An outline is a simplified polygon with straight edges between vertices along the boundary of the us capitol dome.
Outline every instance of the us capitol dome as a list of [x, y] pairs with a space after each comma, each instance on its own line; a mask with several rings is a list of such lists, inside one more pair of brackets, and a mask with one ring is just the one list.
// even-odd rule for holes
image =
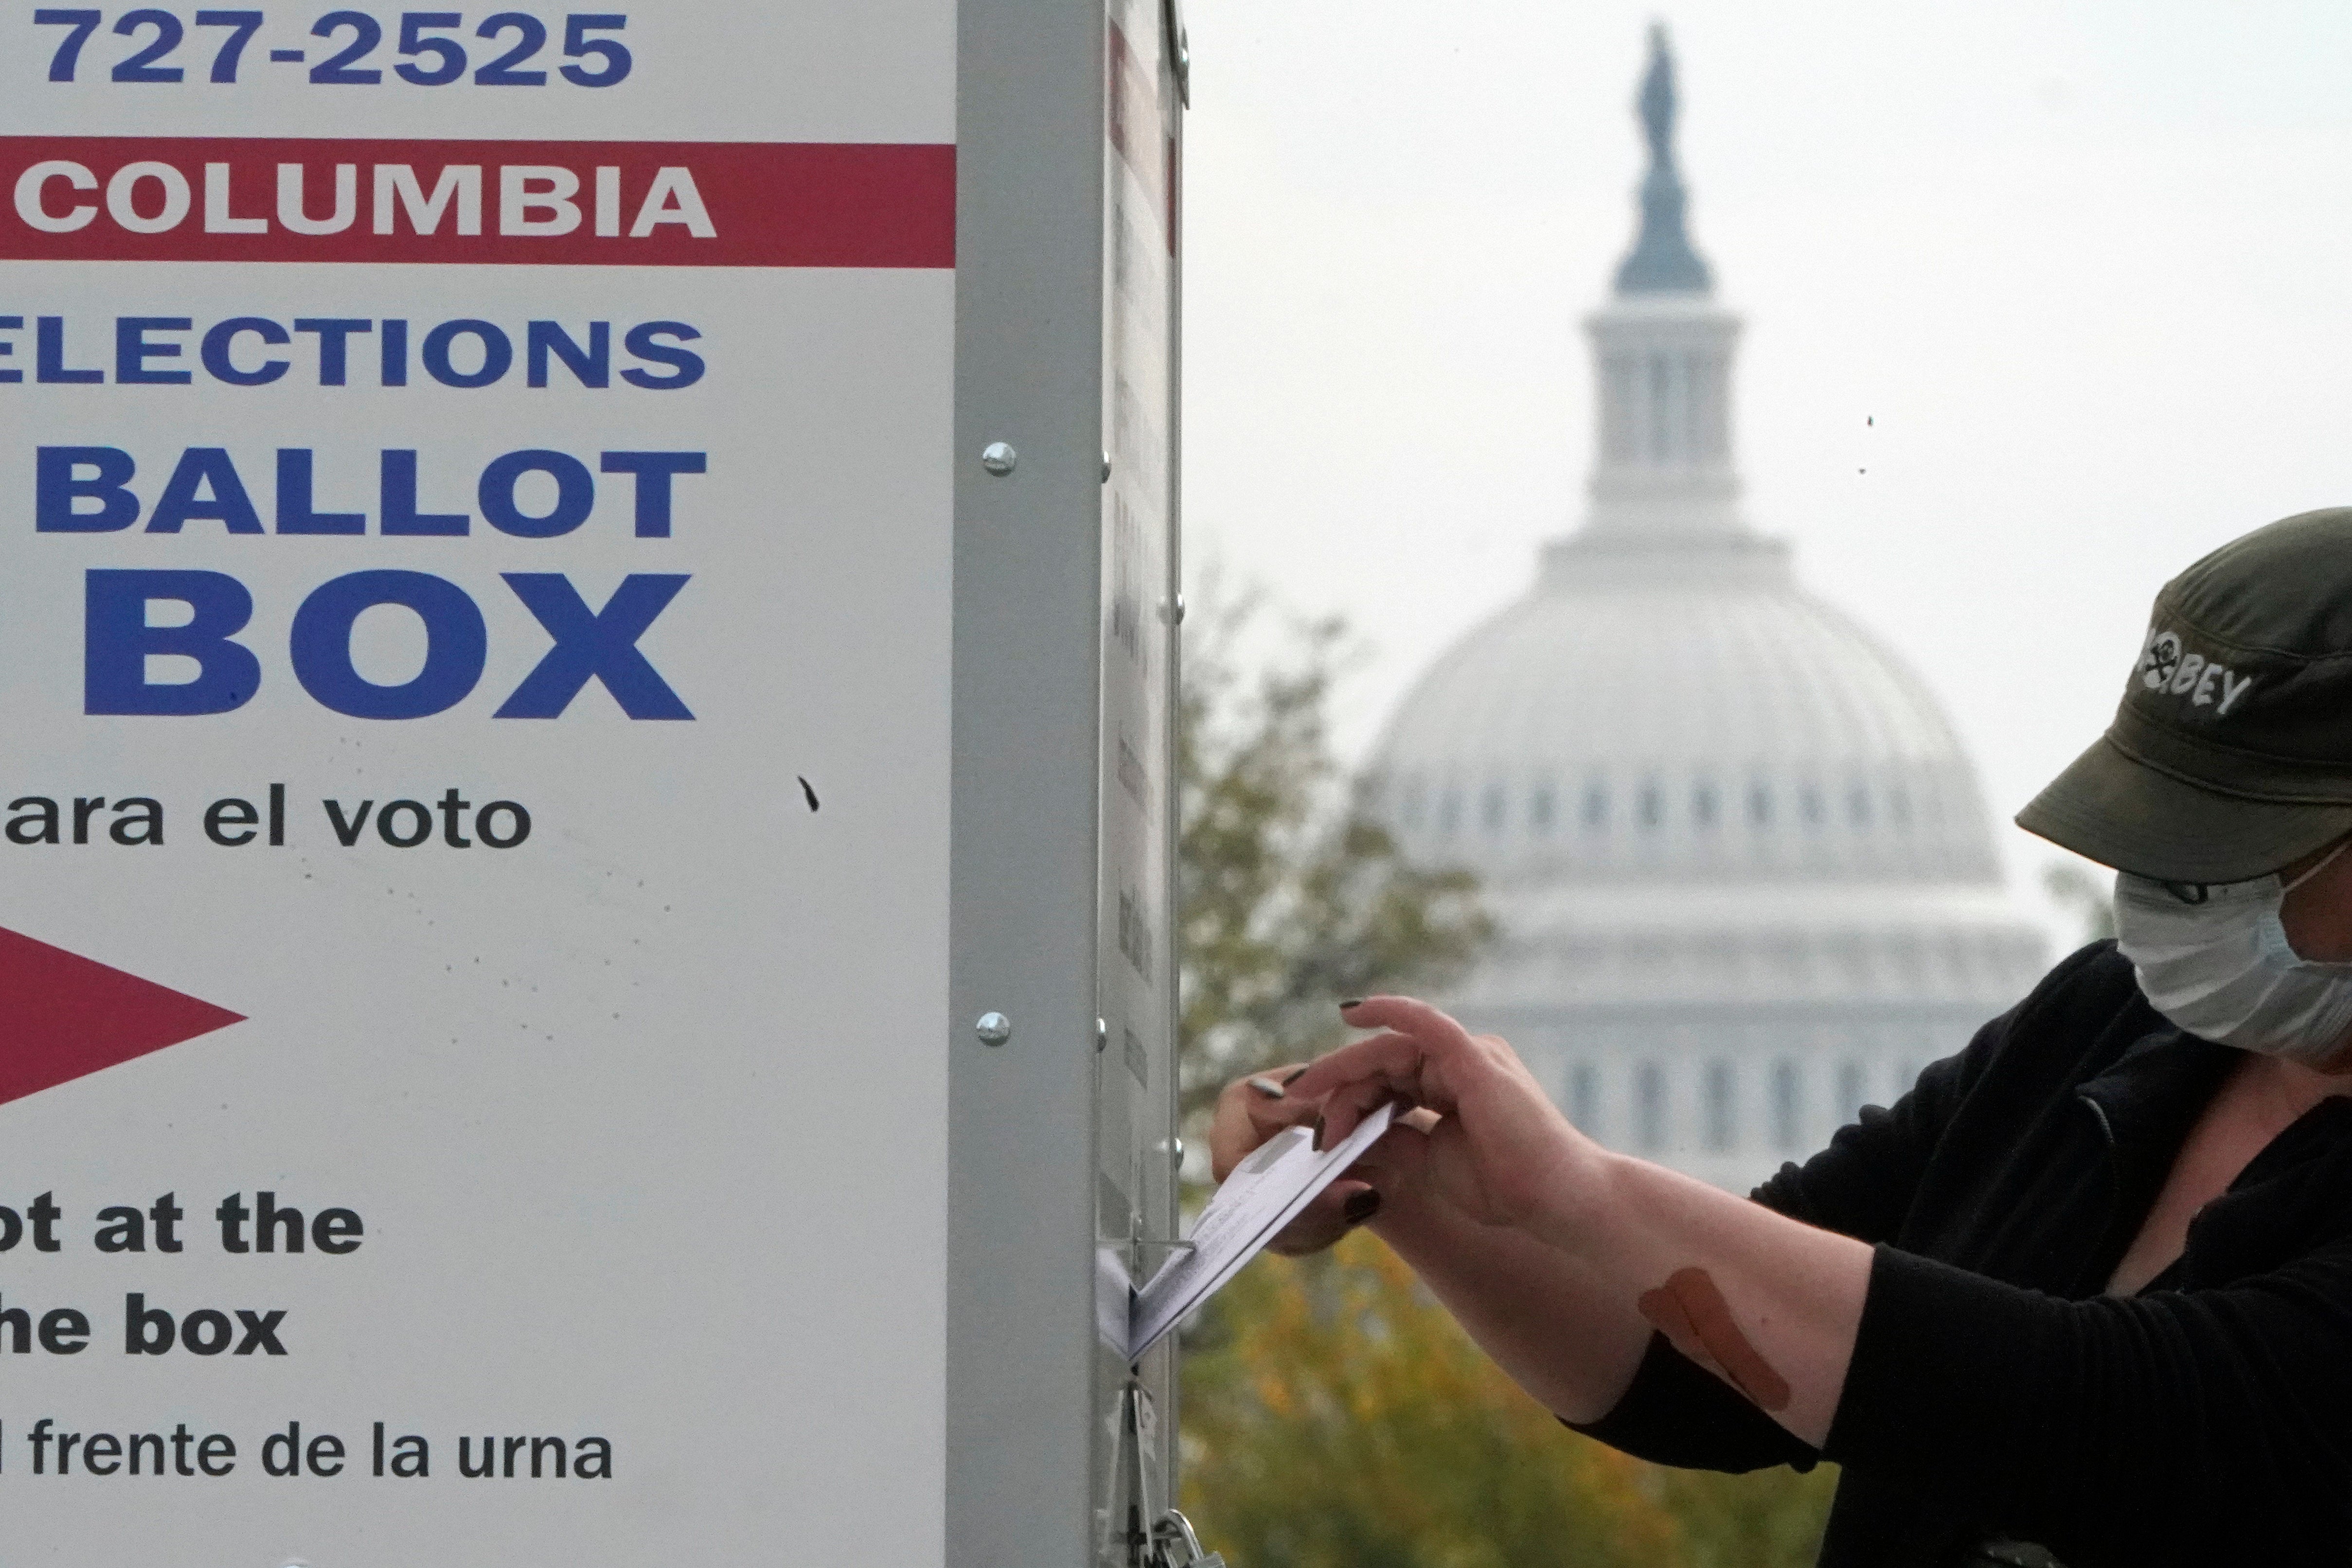
[[1740, 320], [1716, 302], [1709, 268], [1690, 246], [1673, 148], [1674, 71], [1663, 33], [1655, 30], [1639, 107], [1650, 150], [1638, 236], [1604, 305], [1588, 318], [1600, 412], [1587, 517], [1579, 531], [1545, 546], [1531, 589], [1437, 659], [1392, 716], [1370, 770], [1378, 808], [1412, 856], [1477, 872], [1499, 928], [1496, 947], [1446, 1002], [1474, 1028], [1507, 1036], [1572, 1119], [1601, 1141], [1739, 1191], [1821, 1145], [1864, 1103], [1886, 1103], [2029, 988], [2045, 968], [2044, 941], [2007, 900], [1974, 771], [1931, 693], [1864, 625], [1801, 587], [1787, 546], [1743, 521], [1732, 449], [1731, 363]]

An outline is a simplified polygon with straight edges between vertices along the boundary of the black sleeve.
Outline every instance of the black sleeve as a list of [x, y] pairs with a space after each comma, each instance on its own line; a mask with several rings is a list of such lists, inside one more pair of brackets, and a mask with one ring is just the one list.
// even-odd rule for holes
[[[2061, 963], [2019, 1005], [1984, 1025], [1963, 1052], [1929, 1066], [1890, 1110], [1871, 1106], [1802, 1166], [1789, 1164], [1751, 1195], [1757, 1202], [1809, 1224], [1875, 1244], [1895, 1236], [1921, 1176], [1956, 1108], [2024, 1019], [2064, 994], [2069, 983], [2106, 949], [2095, 944]], [[1635, 1378], [1615, 1407], [1598, 1422], [1573, 1427], [1644, 1460], [1681, 1467], [1738, 1472], [1783, 1464], [1809, 1469], [1819, 1456], [1718, 1378], [1682, 1355], [1662, 1334], [1654, 1334]]]
[[1919, 1493], [2011, 1534], [2043, 1543], [2065, 1562], [2342, 1562], [2352, 1548], [2352, 1243], [2336, 1244], [2280, 1269], [2214, 1289], [2070, 1302], [1887, 1248], [1877, 1249], [1855, 1351], [1825, 1454], [1900, 1477]]
[[1661, 1333], [1654, 1333], [1634, 1380], [1613, 1409], [1595, 1423], [1562, 1423], [1633, 1457], [1677, 1468], [1743, 1472], [1783, 1464], [1810, 1471], [1821, 1456], [1714, 1375], [1685, 1357]]
[[[1934, 1064], [1891, 1111], [1872, 1106], [1802, 1166], [1789, 1165], [1752, 1195], [1756, 1201], [1810, 1224], [1874, 1241], [1892, 1235], [1949, 1107], [1962, 1057]], [[1818, 1455], [1713, 1374], [1687, 1359], [1661, 1334], [1654, 1333], [1634, 1380], [1607, 1416], [1573, 1428], [1644, 1460], [1678, 1467], [1738, 1472], [1785, 1464], [1810, 1470]], [[1987, 1026], [1986, 1034], [2002, 1026], [2005, 1019]]]
[[2112, 942], [2086, 946], [2054, 967], [2024, 999], [1981, 1027], [1963, 1051], [1930, 1065], [1890, 1110], [1865, 1106], [1856, 1121], [1835, 1134], [1828, 1146], [1801, 1165], [1787, 1164], [1752, 1195], [1769, 1207], [1819, 1228], [1877, 1244], [1896, 1238], [1924, 1171], [1960, 1104], [2012, 1042], [2028, 1051], [2047, 1035], [2087, 1036], [2095, 1025], [2073, 1020], [2087, 1001], [2089, 1019], [2113, 1011], [2100, 986], [2084, 984], [2112, 949]]

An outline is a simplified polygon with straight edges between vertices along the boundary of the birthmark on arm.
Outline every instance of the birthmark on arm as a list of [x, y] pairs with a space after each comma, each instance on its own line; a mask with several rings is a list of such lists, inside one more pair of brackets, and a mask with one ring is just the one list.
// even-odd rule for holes
[[1693, 1267], [1676, 1270], [1662, 1286], [1643, 1293], [1636, 1301], [1640, 1312], [1685, 1354], [1710, 1368], [1763, 1410], [1776, 1413], [1788, 1407], [1792, 1394], [1789, 1383], [1761, 1354], [1740, 1329], [1720, 1291], [1706, 1270]]
[[810, 783], [803, 776], [796, 776], [803, 791], [808, 806], [813, 813], [820, 810], [818, 796]]

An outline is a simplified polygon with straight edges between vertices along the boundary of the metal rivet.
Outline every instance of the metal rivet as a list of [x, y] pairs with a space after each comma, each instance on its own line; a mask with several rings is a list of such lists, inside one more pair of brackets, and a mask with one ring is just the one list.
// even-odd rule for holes
[[1112, 459], [1106, 450], [1102, 455], [1101, 477], [1102, 482], [1107, 484], [1110, 479], [1113, 470]]
[[983, 450], [980, 458], [982, 467], [992, 476], [1003, 476], [1013, 471], [1018, 460], [1018, 453], [1010, 444], [1000, 441], [990, 444]]
[[1012, 1035], [1011, 1020], [1002, 1012], [991, 1011], [981, 1016], [975, 1026], [975, 1033], [981, 1042], [990, 1047], [1000, 1047], [1008, 1042]]
[[1185, 1145], [1180, 1137], [1171, 1141], [1171, 1148], [1172, 1163], [1181, 1164], [1185, 1156]]
[[1095, 1021], [1095, 1038], [1096, 1049], [1098, 1054], [1106, 1050], [1108, 1037], [1108, 1021], [1098, 1017]]

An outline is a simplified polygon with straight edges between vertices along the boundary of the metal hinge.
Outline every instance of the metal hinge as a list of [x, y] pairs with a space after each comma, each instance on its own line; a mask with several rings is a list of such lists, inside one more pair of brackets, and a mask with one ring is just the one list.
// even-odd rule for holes
[[1119, 1425], [1120, 1469], [1127, 1525], [1112, 1536], [1113, 1546], [1124, 1546], [1125, 1568], [1228, 1568], [1222, 1554], [1204, 1551], [1193, 1526], [1179, 1509], [1156, 1507], [1153, 1466], [1148, 1454], [1157, 1427], [1149, 1396], [1140, 1383], [1130, 1380], [1122, 1392]]
[[1162, 0], [1163, 34], [1166, 51], [1179, 92], [1180, 100], [1186, 109], [1190, 108], [1190, 72], [1189, 35], [1183, 19], [1181, 0]]
[[1162, 1514], [1153, 1528], [1153, 1568], [1227, 1568], [1222, 1554], [1204, 1551], [1191, 1522], [1181, 1511], [1171, 1508]]

